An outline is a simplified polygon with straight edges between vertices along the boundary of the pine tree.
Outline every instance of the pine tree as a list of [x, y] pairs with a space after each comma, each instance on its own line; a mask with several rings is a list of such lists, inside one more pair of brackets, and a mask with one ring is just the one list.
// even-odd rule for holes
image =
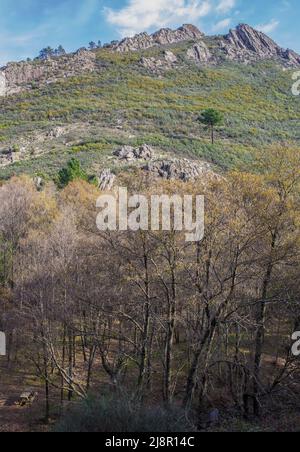
[[92, 40], [89, 44], [89, 49], [92, 50], [96, 49], [97, 47], [96, 43], [93, 41]]
[[216, 110], [212, 109], [208, 109], [204, 111], [203, 110], [202, 114], [199, 119], [200, 122], [206, 125], [210, 128], [211, 132], [211, 139], [213, 145], [214, 143], [214, 133], [215, 127], [221, 124], [222, 124], [224, 118], [223, 117], [222, 113]]

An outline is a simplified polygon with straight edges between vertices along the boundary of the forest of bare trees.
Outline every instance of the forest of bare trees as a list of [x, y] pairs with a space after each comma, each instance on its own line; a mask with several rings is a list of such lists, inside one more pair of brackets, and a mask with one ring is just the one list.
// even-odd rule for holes
[[131, 192], [205, 194], [205, 239], [199, 243], [186, 243], [181, 232], [99, 232], [96, 227], [96, 200], [100, 192], [92, 185], [78, 179], [59, 192], [50, 182], [43, 191], [37, 191], [32, 181], [25, 177], [14, 178], [0, 187], [0, 329], [6, 332], [8, 351], [7, 366], [27, 366], [38, 379], [45, 395], [45, 419], [50, 420], [52, 407], [60, 405], [62, 414], [68, 403], [85, 399], [90, 394], [125, 391], [136, 404], [161, 404], [167, 407], [178, 406], [193, 415], [200, 428], [203, 413], [213, 409], [232, 410], [243, 418], [257, 417], [300, 395], [299, 362], [291, 353], [291, 335], [300, 328], [299, 284], [300, 216], [299, 192], [300, 172], [300, 154], [298, 149], [283, 146], [265, 150], [255, 164], [255, 172], [239, 171], [212, 180], [186, 183], [153, 180], [140, 174], [124, 174], [122, 182]]

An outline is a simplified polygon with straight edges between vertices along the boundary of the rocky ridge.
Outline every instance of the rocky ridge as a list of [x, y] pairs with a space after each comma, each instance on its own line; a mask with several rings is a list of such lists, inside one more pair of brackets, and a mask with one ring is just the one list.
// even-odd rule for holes
[[[176, 30], [162, 29], [151, 35], [147, 33], [142, 33], [131, 38], [126, 38], [120, 42], [113, 43], [108, 47], [109, 51], [121, 53], [126, 52], [145, 51], [154, 47], [159, 48], [165, 48], [162, 56], [155, 57], [147, 55], [142, 56], [141, 63], [146, 69], [154, 73], [159, 73], [163, 71], [182, 66], [186, 62], [190, 61], [199, 65], [216, 65], [226, 61], [234, 61], [247, 64], [252, 62], [273, 59], [285, 67], [300, 67], [300, 55], [290, 49], [283, 49], [270, 38], [263, 33], [245, 24], [241, 24], [224, 36], [210, 37], [205, 35], [196, 27], [192, 25], [184, 25]], [[96, 53], [83, 48], [74, 53], [31, 62], [9, 63], [6, 67], [0, 68], [0, 96], [12, 94], [41, 85], [53, 83], [61, 79], [78, 75], [84, 73], [98, 70], [101, 64], [97, 63], [97, 57]], [[183, 42], [191, 42], [192, 46], [186, 51], [185, 57], [179, 59], [171, 50], [164, 47]]]
[[10, 63], [6, 66], [0, 69], [0, 96], [12, 94], [19, 92], [27, 88], [31, 88], [34, 83], [43, 84], [49, 84], [61, 79], [79, 75], [84, 72], [92, 71], [96, 69], [96, 55], [92, 52], [90, 52], [85, 49], [81, 49], [74, 53], [58, 57], [49, 58], [43, 61], [38, 61], [14, 63]]
[[224, 40], [221, 42], [221, 46], [228, 59], [245, 62], [256, 60], [269, 59], [276, 59], [281, 60], [282, 63], [288, 66], [300, 66], [300, 55], [289, 49], [283, 49], [270, 38], [262, 32], [258, 31], [246, 24], [241, 24], [233, 30], [230, 30], [229, 34], [225, 36]]
[[163, 46], [191, 40], [195, 41], [202, 38], [204, 35], [198, 28], [190, 24], [186, 24], [176, 30], [172, 30], [167, 28], [162, 29], [150, 35], [146, 32], [142, 33], [130, 38], [126, 38], [112, 47], [112, 49], [118, 52], [122, 52], [135, 51], [142, 50], [157, 46]]
[[[164, 46], [186, 41], [193, 41], [194, 45], [188, 50], [186, 55], [188, 59], [197, 63], [210, 64], [215, 64], [220, 63], [225, 60], [235, 61], [245, 63], [267, 59], [273, 59], [288, 67], [295, 67], [300, 66], [300, 56], [292, 50], [282, 48], [266, 35], [246, 24], [241, 24], [224, 36], [218, 36], [215, 40], [216, 46], [212, 48], [208, 48], [207, 41], [211, 38], [206, 36], [196, 27], [192, 25], [184, 25], [177, 30], [163, 29], [151, 35], [147, 33], [142, 33], [130, 38], [126, 38], [122, 41], [112, 46], [111, 49], [118, 52], [129, 52], [140, 51], [154, 47], [160, 46]], [[142, 60], [144, 66], [153, 71], [163, 68], [167, 69], [175, 63], [153, 58]]]

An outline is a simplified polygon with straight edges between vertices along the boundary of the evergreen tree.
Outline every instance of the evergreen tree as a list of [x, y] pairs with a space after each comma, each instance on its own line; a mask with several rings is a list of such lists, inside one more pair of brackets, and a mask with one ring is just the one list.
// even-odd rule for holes
[[211, 132], [211, 139], [213, 145], [214, 143], [214, 131], [216, 126], [220, 125], [223, 121], [223, 114], [220, 112], [216, 110], [212, 109], [208, 109], [204, 111], [203, 110], [202, 114], [199, 119], [200, 122], [206, 125], [210, 128]]
[[57, 56], [61, 56], [66, 54], [66, 52], [64, 48], [63, 49], [62, 45], [59, 45], [57, 49], [56, 48], [55, 53]]
[[46, 59], [55, 55], [55, 50], [48, 46], [40, 51], [39, 55], [39, 59], [45, 60]]
[[86, 173], [82, 168], [80, 163], [78, 159], [73, 158], [67, 163], [67, 167], [64, 168], [59, 171], [58, 178], [58, 184], [60, 188], [64, 188], [65, 187], [71, 182], [77, 179], [88, 181], [88, 177]]
[[93, 41], [92, 40], [89, 44], [89, 49], [92, 50], [96, 49], [97, 47], [96, 43]]

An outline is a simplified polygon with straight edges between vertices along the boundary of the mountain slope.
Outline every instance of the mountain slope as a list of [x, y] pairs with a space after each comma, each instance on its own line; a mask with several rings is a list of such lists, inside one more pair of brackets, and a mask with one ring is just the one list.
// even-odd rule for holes
[[[162, 29], [151, 35], [143, 33], [106, 46], [112, 52], [122, 53], [144, 51], [155, 47], [160, 48], [188, 43], [195, 44], [187, 52], [186, 57], [199, 63], [214, 64], [221, 64], [225, 61], [232, 61], [248, 63], [263, 60], [272, 60], [286, 67], [300, 67], [300, 56], [289, 49], [283, 49], [267, 36], [245, 24], [241, 24], [234, 30], [230, 30], [229, 35], [210, 37], [206, 36], [193, 25], [184, 25], [176, 30]], [[0, 96], [9, 95], [27, 89], [31, 89], [35, 81], [39, 85], [52, 83], [63, 78], [67, 78], [87, 72], [93, 72], [98, 70], [94, 53], [83, 48], [72, 54], [59, 56], [53, 56], [43, 60], [37, 59], [32, 62], [9, 63], [6, 67], [0, 69]], [[168, 63], [176, 62], [173, 60]]]
[[[38, 81], [23, 79], [18, 92], [0, 99], [0, 177], [5, 178], [17, 173], [42, 173], [53, 177], [71, 156], [77, 156], [88, 171], [97, 172], [104, 167], [117, 165], [111, 155], [117, 146], [127, 144], [137, 146], [146, 143], [154, 147], [159, 155], [166, 154], [178, 157], [201, 158], [213, 163], [224, 169], [231, 168], [250, 160], [253, 153], [274, 142], [285, 141], [299, 143], [299, 126], [300, 106], [298, 98], [291, 96], [293, 62], [290, 71], [275, 42], [263, 38], [263, 48], [259, 48], [257, 40], [261, 38], [261, 34], [255, 35], [256, 51], [250, 49], [249, 39], [243, 35], [246, 26], [240, 26], [226, 37], [204, 37], [201, 33], [201, 39], [182, 40], [141, 50], [121, 52], [108, 48], [93, 52], [81, 51], [86, 65], [81, 71], [72, 56], [65, 57], [68, 67], [67, 72], [62, 60], [30, 63], [46, 71]], [[218, 132], [218, 140], [215, 146], [210, 145], [208, 131], [196, 120], [204, 108], [216, 108], [225, 114], [225, 124]], [[236, 50], [236, 59], [230, 52], [227, 58], [221, 50], [224, 45]], [[49, 79], [47, 69], [56, 64]]]

